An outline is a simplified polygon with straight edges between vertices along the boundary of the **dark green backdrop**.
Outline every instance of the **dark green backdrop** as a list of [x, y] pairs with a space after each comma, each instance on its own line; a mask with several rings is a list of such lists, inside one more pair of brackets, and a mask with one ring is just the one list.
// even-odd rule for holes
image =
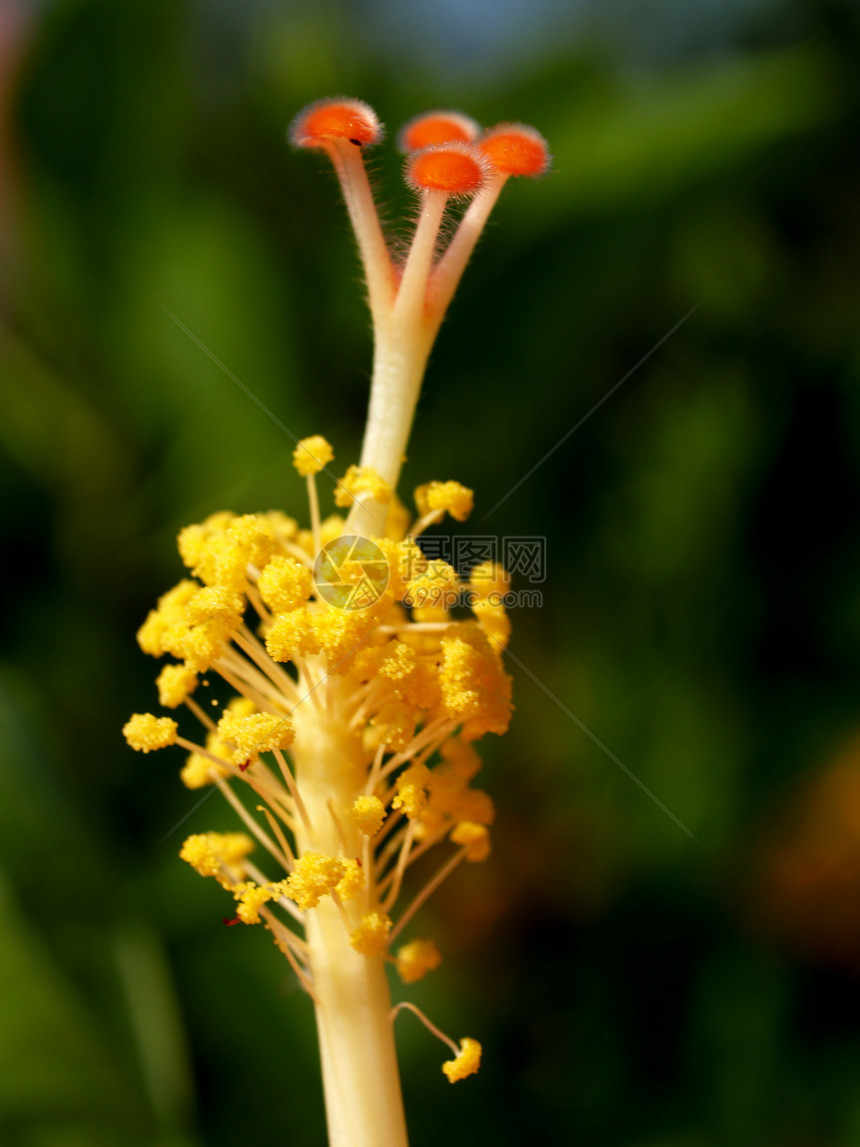
[[[424, 919], [447, 955], [441, 970], [409, 994], [448, 1031], [482, 1039], [486, 1063], [478, 1077], [451, 1089], [438, 1069], [445, 1052], [405, 1015], [397, 1026], [413, 1145], [565, 1143], [611, 1147], [849, 1147], [860, 1142], [860, 766], [858, 520], [860, 500], [860, 190], [857, 7], [848, 4], [755, 6], [719, 44], [695, 35], [656, 55], [628, 53], [631, 28], [648, 30], [645, 3], [595, 37], [578, 36], [547, 6], [501, 65], [476, 67], [454, 42], [446, 68], [423, 59], [420, 40], [392, 47], [375, 7], [67, 0], [38, 7], [0, 5], [0, 225], [0, 469], [4, 581], [0, 716], [0, 1141], [13, 1147], [233, 1147], [247, 1143], [322, 1144], [323, 1117], [311, 1009], [262, 931], [223, 928], [224, 896], [177, 861], [181, 834], [160, 840], [193, 801], [177, 780], [180, 754], [134, 755], [119, 734], [129, 712], [154, 706], [153, 668], [133, 638], [153, 599], [181, 575], [173, 540], [179, 527], [218, 509], [305, 511], [288, 439], [165, 313], [171, 311], [298, 436], [324, 432], [345, 468], [359, 453], [371, 346], [356, 262], [335, 182], [319, 159], [287, 150], [284, 126], [307, 100], [344, 91], [370, 101], [391, 129], [427, 106], [459, 106], [483, 122], [531, 121], [550, 139], [554, 174], [508, 188], [438, 339], [420, 407], [402, 491], [433, 478], [457, 478], [476, 490], [475, 532], [547, 538], [544, 605], [514, 613], [516, 717], [509, 736], [486, 747], [483, 780], [500, 807], [492, 862], [458, 874]], [[695, 313], [482, 524], [482, 516], [693, 307]], [[395, 232], [413, 211], [390, 143], [374, 163]], [[695, 844], [570, 717], [572, 713], [699, 839]], [[193, 832], [233, 823], [215, 798], [184, 826]]]

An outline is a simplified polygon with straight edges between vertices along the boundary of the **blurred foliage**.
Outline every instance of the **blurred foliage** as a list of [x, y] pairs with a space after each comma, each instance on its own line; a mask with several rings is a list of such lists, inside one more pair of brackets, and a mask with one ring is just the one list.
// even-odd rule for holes
[[[454, 68], [445, 91], [420, 64], [381, 49], [369, 7], [242, 5], [164, 1], [63, 0], [36, 11], [1, 9], [3, 138], [0, 474], [6, 581], [0, 702], [0, 1141], [15, 1147], [322, 1142], [322, 1110], [312, 1013], [274, 947], [257, 930], [220, 928], [224, 899], [176, 861], [181, 834], [163, 837], [192, 805], [172, 759], [135, 757], [118, 734], [127, 713], [154, 703], [153, 675], [132, 636], [152, 601], [178, 577], [175, 530], [217, 509], [305, 511], [283, 432], [169, 316], [174, 315], [296, 435], [325, 432], [345, 467], [359, 452], [370, 351], [357, 268], [333, 179], [283, 145], [286, 120], [309, 99], [344, 90], [371, 101], [392, 128], [423, 107], [459, 105], [480, 119], [535, 122], [554, 146], [555, 172], [540, 185], [510, 186], [456, 300], [432, 360], [403, 487], [454, 476], [477, 490], [474, 532], [547, 537], [544, 605], [514, 616], [517, 716], [509, 737], [486, 748], [486, 782], [501, 808], [492, 864], [460, 874], [428, 911], [446, 959], [436, 978], [409, 993], [444, 1029], [480, 1036], [487, 1050], [481, 1075], [452, 1091], [439, 1073], [440, 1049], [406, 1016], [397, 1022], [412, 1142], [568, 1142], [630, 1147], [852, 1145], [860, 1141], [860, 837], [858, 508], [860, 504], [860, 89], [856, 68], [860, 31], [853, 5], [777, 5], [729, 50], [695, 49], [635, 70], [567, 38], [495, 86]], [[390, 146], [375, 162], [391, 220], [411, 214]], [[529, 676], [530, 672], [699, 838], [696, 845]], [[546, 453], [694, 307], [692, 314], [557, 451]], [[232, 816], [213, 799], [183, 827], [226, 827]]]

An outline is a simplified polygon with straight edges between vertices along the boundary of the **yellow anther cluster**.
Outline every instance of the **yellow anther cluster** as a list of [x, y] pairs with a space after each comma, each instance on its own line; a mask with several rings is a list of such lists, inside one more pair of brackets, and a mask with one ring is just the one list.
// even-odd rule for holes
[[319, 435], [314, 435], [300, 440], [293, 454], [293, 465], [301, 476], [315, 475], [325, 468], [334, 458], [333, 448], [325, 438]]
[[362, 467], [353, 465], [349, 467], [346, 474], [341, 478], [335, 491], [335, 504], [342, 507], [351, 506], [356, 499], [371, 498], [382, 504], [389, 504], [393, 492], [391, 486], [371, 467]]
[[449, 564], [442, 560], [433, 560], [426, 563], [420, 572], [409, 581], [405, 598], [406, 604], [422, 608], [439, 608], [448, 609], [457, 603], [462, 587], [457, 573]]
[[225, 878], [222, 870], [240, 869], [242, 862], [253, 850], [253, 841], [245, 833], [225, 833], [208, 832], [203, 834], [194, 834], [186, 839], [179, 854], [181, 858], [191, 865], [201, 876], [213, 876], [230, 886], [230, 882]]
[[473, 740], [488, 732], [501, 733], [507, 730], [511, 709], [510, 699], [511, 693], [510, 678], [503, 672], [498, 655], [478, 625], [466, 622], [456, 627], [456, 634], [442, 639], [443, 660], [440, 675], [444, 708], [447, 714], [463, 723], [462, 732], [466, 739]]
[[311, 632], [310, 615], [306, 609], [299, 607], [276, 617], [266, 633], [265, 642], [267, 651], [275, 662], [285, 662], [308, 653], [320, 652]]
[[477, 1040], [467, 1037], [460, 1040], [460, 1050], [455, 1059], [445, 1062], [442, 1067], [443, 1072], [452, 1084], [478, 1071], [480, 1066], [482, 1050], [481, 1044]]
[[284, 886], [286, 882], [272, 885], [260, 885], [252, 881], [238, 883], [234, 886], [233, 893], [238, 903], [237, 916], [243, 923], [250, 924], [260, 923], [261, 919], [259, 911], [264, 904], [284, 894]]
[[276, 529], [284, 523], [281, 515], [252, 515], [234, 516], [225, 512], [210, 516], [202, 525], [188, 527], [179, 534], [179, 549], [183, 562], [206, 586], [216, 586], [242, 594], [246, 590], [249, 567], [261, 568], [278, 547]]
[[188, 696], [192, 694], [197, 686], [198, 680], [196, 673], [184, 664], [169, 664], [162, 669], [156, 680], [159, 696], [159, 703], [165, 707], [175, 708], [184, 702]]
[[175, 743], [177, 735], [177, 723], [169, 717], [160, 718], [148, 714], [133, 714], [122, 730], [127, 742], [133, 749], [145, 753], [163, 748]]
[[390, 701], [381, 705], [377, 713], [370, 719], [370, 723], [365, 730], [364, 743], [367, 750], [375, 750], [381, 743], [393, 750], [404, 750], [415, 735], [416, 717], [413, 708], [399, 701]]
[[239, 593], [225, 585], [212, 585], [202, 589], [186, 604], [186, 616], [191, 625], [203, 625], [209, 622], [221, 623], [228, 632], [240, 625], [245, 603]]
[[[253, 841], [243, 833], [192, 835], [179, 853], [201, 875], [212, 876], [235, 897], [237, 918], [248, 925], [265, 921], [279, 946], [303, 969], [312, 932], [304, 941], [290, 941], [285, 897], [302, 911], [331, 909], [353, 951], [367, 958], [385, 957], [408, 865], [446, 837], [463, 851], [455, 860], [479, 861], [489, 856], [493, 806], [488, 794], [470, 786], [482, 763], [471, 743], [488, 732], [504, 733], [511, 716], [510, 682], [500, 659], [510, 628], [500, 597], [510, 581], [502, 568], [486, 562], [464, 586], [451, 564], [427, 557], [409, 534], [408, 514], [375, 470], [352, 466], [334, 496], [339, 505], [371, 501], [390, 505], [385, 536], [333, 544], [345, 533], [345, 519], [332, 515], [314, 533], [281, 514], [215, 514], [180, 534], [179, 552], [191, 575], [161, 597], [137, 635], [145, 653], [175, 658], [157, 674], [159, 700], [170, 710], [186, 702], [207, 728], [182, 766], [180, 779], [191, 790], [222, 781], [230, 797], [247, 781], [267, 821], [259, 836], [288, 877], [274, 883], [245, 861]], [[455, 482], [430, 482], [415, 493], [422, 529], [445, 512], [462, 521], [472, 508], [472, 492]], [[136, 713], [123, 729], [129, 744], [145, 752], [176, 742], [179, 727], [172, 718]], [[394, 961], [404, 983], [415, 983], [442, 962], [434, 941], [422, 938], [401, 946]], [[298, 473], [312, 477], [332, 461], [331, 446], [316, 435], [300, 444], [293, 458]], [[349, 784], [320, 808], [318, 773], [336, 760], [339, 770], [349, 761]], [[452, 1082], [478, 1069], [480, 1045], [464, 1039], [459, 1054], [443, 1068]], [[200, 700], [215, 672], [235, 695], [217, 719]], [[468, 588], [473, 620], [452, 620], [450, 610]], [[258, 755], [278, 749], [288, 751], [266, 764]]]
[[385, 818], [385, 808], [381, 800], [375, 796], [362, 796], [356, 798], [350, 810], [350, 818], [360, 832], [370, 837], [375, 836], [380, 831]]
[[279, 717], [269, 714], [260, 713], [243, 716], [232, 713], [228, 710], [224, 714], [218, 724], [218, 734], [222, 742], [228, 742], [232, 747], [232, 759], [234, 764], [239, 764], [259, 753], [285, 747], [293, 740], [294, 732], [290, 719], [286, 716]]
[[392, 926], [392, 921], [387, 914], [376, 911], [362, 916], [358, 927], [350, 934], [350, 942], [353, 948], [360, 953], [367, 956], [376, 956], [381, 955], [386, 951], [388, 942], [388, 934]]
[[138, 632], [137, 637], [141, 650], [151, 656], [159, 657], [168, 651], [165, 642], [176, 625], [188, 626], [185, 610], [186, 603], [199, 591], [199, 585], [195, 582], [185, 579], [160, 597], [155, 610], [151, 610], [146, 620]]
[[442, 957], [433, 939], [416, 939], [401, 947], [396, 954], [396, 967], [399, 974], [404, 983], [411, 983], [418, 982], [428, 973], [436, 969], [441, 963]]
[[277, 613], [292, 611], [305, 603], [311, 595], [313, 584], [312, 572], [307, 567], [293, 557], [275, 556], [264, 568], [258, 579], [258, 589], [263, 600], [270, 609]]
[[357, 859], [348, 859], [343, 862], [343, 874], [335, 888], [335, 892], [340, 899], [346, 901], [353, 899], [364, 886], [365, 882], [364, 873]]
[[308, 852], [297, 861], [291, 874], [285, 883], [286, 893], [303, 911], [315, 907], [324, 895], [334, 893], [342, 900], [352, 899], [363, 885], [363, 873], [355, 860], [347, 860], [337, 857]]
[[427, 786], [431, 776], [430, 771], [424, 764], [416, 763], [404, 770], [396, 780], [396, 793], [391, 802], [393, 809], [403, 809], [408, 818], [415, 820], [419, 818], [427, 803]]
[[490, 846], [489, 833], [486, 826], [471, 822], [464, 821], [456, 825], [450, 836], [451, 842], [466, 847], [466, 860], [472, 862], [480, 862], [486, 860], [490, 853]]
[[388, 590], [393, 600], [402, 600], [408, 590], [409, 582], [421, 573], [426, 565], [427, 559], [416, 542], [408, 538], [396, 541], [388, 538], [375, 538], [375, 542], [385, 556], [388, 569]]
[[222, 647], [241, 623], [244, 601], [232, 585], [220, 585], [201, 588], [197, 583], [185, 579], [160, 599], [156, 610], [152, 611], [138, 633], [138, 641], [144, 652], [157, 657], [167, 653], [185, 662], [188, 670], [204, 672], [218, 656]]
[[446, 512], [454, 519], [462, 522], [467, 519], [473, 508], [474, 500], [473, 491], [454, 481], [441, 482], [435, 481], [418, 487], [414, 491], [415, 505], [422, 516], [438, 511]]

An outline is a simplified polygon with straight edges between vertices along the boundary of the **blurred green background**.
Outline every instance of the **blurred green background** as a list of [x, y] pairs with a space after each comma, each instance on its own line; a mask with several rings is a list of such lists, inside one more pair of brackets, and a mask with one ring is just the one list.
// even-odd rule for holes
[[[324, 1143], [312, 1008], [261, 931], [223, 928], [224, 895], [177, 861], [182, 833], [161, 839], [194, 801], [177, 779], [181, 754], [134, 755], [119, 734], [128, 713], [155, 705], [154, 669], [133, 638], [151, 603], [181, 575], [173, 535], [216, 509], [306, 511], [288, 439], [164, 312], [168, 308], [298, 436], [324, 432], [344, 469], [359, 453], [371, 349], [358, 268], [335, 182], [318, 159], [286, 148], [284, 126], [307, 100], [342, 92], [368, 99], [391, 129], [428, 106], [458, 106], [485, 123], [522, 119], [547, 135], [556, 159], [550, 178], [508, 187], [440, 335], [425, 387], [402, 490], [433, 478], [457, 478], [477, 490], [472, 532], [547, 537], [544, 606], [515, 613], [513, 654], [699, 838], [696, 844], [516, 665], [516, 716], [509, 736], [485, 747], [484, 783], [500, 806], [491, 863], [460, 872], [422, 917], [447, 956], [440, 972], [407, 993], [453, 1036], [476, 1035], [486, 1046], [481, 1075], [452, 1090], [438, 1070], [445, 1051], [406, 1015], [397, 1024], [412, 1144], [541, 1142], [627, 1147], [832, 1146], [860, 1144], [860, 595], [857, 522], [860, 505], [860, 11], [854, 3], [575, 3], [230, 3], [213, 0], [65, 0], [41, 4], [0, 3], [0, 477], [5, 580], [0, 722], [0, 1142], [15, 1147], [220, 1147], [263, 1142]], [[394, 235], [407, 233], [412, 207], [390, 143], [373, 162]], [[485, 523], [480, 518], [692, 308], [697, 310]], [[231, 826], [231, 814], [211, 799], [182, 831]]]

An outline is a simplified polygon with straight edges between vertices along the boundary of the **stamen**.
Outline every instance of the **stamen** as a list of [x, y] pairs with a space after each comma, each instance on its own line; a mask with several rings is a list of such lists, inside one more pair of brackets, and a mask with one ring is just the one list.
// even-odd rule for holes
[[189, 696], [184, 699], [186, 705], [189, 709], [208, 730], [213, 731], [216, 727], [215, 723], [207, 713]]
[[257, 804], [257, 811], [263, 813], [268, 823], [268, 827], [271, 828], [276, 840], [281, 846], [281, 850], [290, 862], [287, 868], [287, 872], [292, 872], [292, 868], [296, 863], [296, 856], [294, 851], [290, 847], [287, 837], [283, 835], [283, 831], [280, 826], [267, 808], [265, 804]]
[[390, 891], [383, 904], [383, 909], [389, 913], [399, 894], [404, 873], [408, 862], [409, 854], [414, 837], [415, 829], [415, 822], [410, 820], [400, 851], [396, 867], [393, 873]]
[[176, 744], [190, 752], [203, 757], [215, 764], [221, 771], [229, 767], [229, 762], [201, 746], [185, 738], [176, 736]]
[[434, 877], [430, 879], [404, 912], [390, 933], [389, 942], [393, 944], [394, 940], [426, 901], [466, 856], [467, 848], [463, 847], [456, 852], [441, 868]]
[[379, 779], [379, 775], [387, 743], [383, 742], [378, 747], [375, 754], [364, 789], [364, 795], [369, 796], [374, 794]]
[[444, 518], [445, 510], [434, 510], [416, 520], [409, 532], [410, 537], [415, 538], [421, 535], [425, 530], [431, 526], [439, 523]]
[[[384, 887], [385, 880], [390, 878], [390, 872], [387, 877], [380, 879], [382, 873], [391, 859], [400, 847], [408, 826], [398, 822], [404, 819], [404, 813], [398, 810], [390, 814], [385, 823], [378, 844], [375, 866], [375, 872], [380, 888]], [[379, 845], [384, 839], [389, 830], [389, 822], [398, 826], [397, 831], [392, 833], [380, 848]]]
[[342, 823], [337, 813], [332, 798], [327, 799], [327, 807], [333, 821], [342, 848], [345, 854], [349, 849]]
[[305, 806], [292, 773], [283, 754], [282, 750], [275, 748], [273, 753], [278, 763], [288, 789], [295, 803], [306, 830], [310, 832], [312, 826]]
[[278, 862], [286, 871], [290, 871], [290, 863], [287, 857], [282, 853], [275, 843], [253, 818], [242, 803], [233, 792], [226, 777], [219, 786], [220, 790], [228, 800], [251, 832], [263, 846]]
[[295, 684], [278, 664], [274, 662], [252, 633], [244, 625], [233, 634], [233, 640], [255, 663], [270, 680], [284, 693], [295, 692]]
[[394, 1006], [389, 1014], [392, 1023], [400, 1011], [405, 1009], [415, 1014], [428, 1030], [432, 1034], [452, 1050], [455, 1056], [461, 1052], [459, 1046], [436, 1026], [428, 1018], [417, 1006], [407, 1001], [403, 1001]]
[[299, 964], [291, 950], [291, 940], [294, 936], [266, 907], [260, 907], [260, 914], [265, 920], [276, 940], [280, 942], [278, 946], [289, 962], [295, 973], [302, 987], [318, 1006], [319, 1001], [313, 989], [312, 983], [306, 971]]
[[[262, 886], [272, 883], [250, 860], [245, 859], [242, 864], [246, 874], [258, 884]], [[285, 897], [281, 896], [274, 900], [289, 913], [299, 924], [304, 925], [305, 918], [301, 910], [291, 901]], [[297, 945], [306, 946], [305, 942], [290, 932]]]
[[263, 602], [255, 585], [248, 583], [247, 592], [248, 599], [260, 618], [262, 622], [268, 624], [271, 620], [272, 615]]
[[459, 722], [455, 719], [442, 716], [436, 719], [422, 729], [421, 733], [417, 734], [405, 749], [391, 757], [380, 773], [380, 779], [385, 779], [401, 765], [412, 758], [435, 739], [443, 742], [456, 727]]
[[[290, 694], [284, 696], [278, 692], [269, 680], [235, 650], [229, 647], [224, 650], [222, 657], [213, 663], [213, 667], [226, 682], [240, 694], [253, 702], [258, 709], [265, 711], [278, 704], [282, 707], [295, 702]], [[296, 700], [298, 695], [293, 686]]]

